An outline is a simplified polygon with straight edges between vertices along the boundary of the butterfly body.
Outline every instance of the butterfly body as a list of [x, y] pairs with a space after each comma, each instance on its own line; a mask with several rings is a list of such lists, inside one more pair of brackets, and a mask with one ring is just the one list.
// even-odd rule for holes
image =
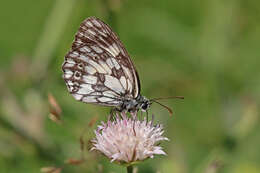
[[146, 112], [149, 107], [150, 107], [151, 103], [147, 98], [141, 95], [138, 95], [138, 97], [134, 99], [127, 99], [123, 100], [119, 107], [116, 109], [121, 112], [123, 111], [130, 112], [134, 112], [140, 110], [144, 112]]

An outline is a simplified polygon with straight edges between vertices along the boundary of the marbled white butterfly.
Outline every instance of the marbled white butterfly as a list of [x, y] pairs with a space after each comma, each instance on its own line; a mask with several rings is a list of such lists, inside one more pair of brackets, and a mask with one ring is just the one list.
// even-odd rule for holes
[[146, 111], [154, 100], [149, 100], [140, 94], [140, 83], [137, 71], [126, 50], [116, 34], [112, 30], [109, 26], [99, 19], [95, 17], [89, 17], [82, 22], [73, 42], [71, 50], [66, 54], [64, 63], [62, 69], [64, 73], [63, 77], [69, 91], [75, 99], [83, 102], [114, 107], [118, 111], [134, 112], [139, 110]]

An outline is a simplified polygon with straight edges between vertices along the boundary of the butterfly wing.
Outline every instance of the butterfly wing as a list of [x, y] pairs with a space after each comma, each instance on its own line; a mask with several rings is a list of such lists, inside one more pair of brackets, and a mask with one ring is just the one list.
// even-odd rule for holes
[[124, 98], [136, 98], [140, 92], [140, 84], [137, 72], [126, 50], [116, 34], [112, 30], [109, 26], [97, 18], [93, 17], [90, 17], [82, 22], [73, 42], [72, 47], [65, 57], [65, 61], [62, 67], [64, 73], [63, 77], [65, 81], [69, 91], [75, 99], [83, 102], [103, 105], [108, 106], [119, 106]]

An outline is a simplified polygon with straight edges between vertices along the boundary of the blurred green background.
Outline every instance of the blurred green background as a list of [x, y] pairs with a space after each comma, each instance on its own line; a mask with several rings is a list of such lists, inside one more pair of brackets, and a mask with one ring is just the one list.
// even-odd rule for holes
[[[156, 122], [164, 124], [165, 134], [171, 141], [161, 143], [168, 155], [164, 157], [157, 156], [138, 165], [139, 173], [260, 173], [260, 127], [259, 112], [260, 90], [260, 49], [259, 45], [260, 37], [260, 1], [254, 1], [232, 0], [228, 1], [208, 0], [164, 0], [160, 1], [142, 0], [46, 0], [42, 1], [28, 0], [22, 1], [2, 1], [0, 8], [1, 34], [0, 45], [0, 173], [31, 173], [40, 172], [41, 167], [52, 166], [61, 167], [67, 158], [80, 158], [81, 154], [80, 150], [79, 139], [85, 128], [84, 136], [86, 141], [94, 136], [93, 131], [97, 123], [92, 127], [87, 126], [93, 117], [98, 117], [98, 121], [105, 120], [110, 109], [86, 104], [75, 101], [69, 94], [63, 81], [61, 67], [66, 53], [70, 48], [74, 35], [82, 21], [89, 16], [97, 16], [106, 22], [117, 32], [132, 58], [141, 78], [142, 88], [142, 94], [149, 98], [180, 95], [185, 96], [185, 100], [166, 100], [162, 102], [175, 110], [174, 117], [169, 117], [168, 112], [158, 105], [153, 105], [150, 111], [155, 114]], [[85, 151], [86, 162], [78, 166], [65, 166], [62, 172], [91, 172], [110, 173], [125, 172], [125, 168], [111, 163], [101, 155]], [[57, 124], [48, 118], [49, 111], [48, 92], [54, 96], [62, 109], [62, 125]]]

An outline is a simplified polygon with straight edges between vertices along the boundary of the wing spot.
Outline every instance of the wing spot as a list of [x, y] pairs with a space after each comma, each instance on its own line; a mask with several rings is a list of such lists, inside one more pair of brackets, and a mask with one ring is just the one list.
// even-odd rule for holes
[[82, 74], [81, 72], [77, 71], [75, 71], [74, 73], [74, 77], [77, 81], [78, 80], [81, 78]]
[[79, 63], [77, 66], [78, 68], [82, 70], [84, 68], [84, 64], [83, 63]]
[[72, 92], [77, 92], [79, 89], [79, 84], [80, 83], [76, 82], [69, 81], [68, 83], [69, 87], [69, 91]]

